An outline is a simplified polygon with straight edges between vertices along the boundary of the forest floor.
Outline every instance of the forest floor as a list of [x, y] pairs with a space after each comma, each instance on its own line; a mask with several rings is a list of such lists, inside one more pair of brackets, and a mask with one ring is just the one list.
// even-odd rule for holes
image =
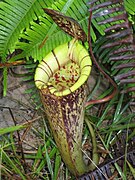
[[[42, 129], [46, 124], [44, 122], [46, 119], [42, 116], [44, 116], [44, 110], [39, 111], [34, 107], [36, 107], [33, 100], [31, 98], [31, 94], [29, 94], [25, 92], [28, 87], [29, 89], [29, 83], [27, 83], [23, 82], [23, 77], [14, 77], [13, 73], [9, 70], [8, 79], [8, 88], [6, 97], [2, 97], [2, 78], [0, 78], [0, 129], [22, 124], [26, 123], [30, 123], [30, 124], [29, 128], [23, 131], [19, 131], [20, 141], [21, 139], [22, 145], [23, 153], [29, 154], [34, 153], [34, 154], [38, 153], [38, 149], [41, 144], [44, 144], [44, 140], [43, 136], [42, 139], [40, 133]], [[98, 87], [96, 92], [92, 95], [92, 99], [97, 99], [97, 97], [105, 91], [108, 87], [108, 82], [102, 77], [100, 77], [101, 79], [99, 87]], [[97, 82], [99, 77], [99, 73], [93, 68], [90, 78], [88, 79], [88, 83], [89, 91], [92, 91]], [[89, 109], [89, 113], [93, 115], [94, 116], [96, 116], [99, 110], [100, 105], [94, 105], [93, 107]], [[15, 72], [21, 74], [25, 73], [25, 69], [19, 66], [15, 68]], [[16, 131], [13, 136], [18, 145], [19, 145], [18, 135]], [[32, 164], [33, 160], [27, 159], [27, 163], [28, 167], [32, 167]], [[114, 109], [112, 106], [112, 108], [109, 112], [109, 116], [114, 114], [110, 113], [114, 113]], [[31, 173], [30, 169], [27, 173], [27, 169], [26, 171], [26, 175], [27, 174]], [[21, 148], [17, 148], [18, 153], [19, 153]], [[104, 121], [103, 125], [106, 125], [106, 121]], [[48, 129], [45, 126], [44, 130]], [[44, 170], [42, 172], [44, 175]], [[0, 139], [1, 141], [1, 137], [0, 135]]]
[[[0, 128], [8, 127], [11, 126], [15, 125], [14, 119], [15, 120], [17, 124], [23, 123], [37, 117], [36, 111], [33, 104], [31, 103], [33, 103], [30, 99], [31, 94], [26, 94], [25, 91], [29, 86], [28, 83], [24, 83], [23, 81], [23, 77], [14, 77], [12, 73], [9, 70], [8, 81], [8, 88], [6, 97], [2, 97], [2, 83], [1, 81], [0, 90], [1, 95], [0, 98]], [[97, 74], [95, 70], [93, 70], [91, 75], [88, 81], [90, 91], [94, 87], [98, 73]], [[97, 91], [95, 95], [95, 98], [102, 92], [104, 91], [105, 87], [107, 87], [107, 84], [104, 80], [100, 87]], [[17, 66], [16, 71], [17, 72], [21, 74], [24, 72], [24, 69]]]

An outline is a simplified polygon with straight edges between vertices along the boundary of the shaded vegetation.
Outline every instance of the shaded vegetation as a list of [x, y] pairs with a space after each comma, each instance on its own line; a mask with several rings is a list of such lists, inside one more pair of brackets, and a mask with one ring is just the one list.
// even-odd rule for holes
[[[37, 63], [41, 61], [46, 54], [59, 45], [69, 41], [71, 37], [62, 31], [43, 10], [43, 8], [51, 8], [59, 11], [77, 20], [88, 36], [88, 22], [90, 5], [87, 3], [91, 0], [34, 0], [2, 0], [0, 3], [0, 66], [3, 72], [3, 95], [6, 95], [7, 89], [8, 69], [15, 69], [11, 66], [22, 64], [27, 70], [28, 74], [20, 75], [24, 76], [24, 82], [31, 84], [31, 87], [25, 92], [30, 94], [33, 102], [33, 108], [38, 115], [38, 119], [32, 119], [24, 124], [14, 124], [16, 126], [0, 129], [0, 179], [63, 179], [74, 179], [63, 163], [50, 131], [49, 132], [48, 123], [44, 117], [44, 112], [42, 108], [38, 94], [33, 81], [34, 73]], [[103, 105], [91, 105], [86, 108], [86, 114], [97, 135], [98, 149], [101, 156], [100, 159], [100, 165], [95, 171], [91, 172], [87, 175], [81, 177], [81, 179], [96, 177], [95, 178], [106, 179], [110, 177], [114, 178], [129, 179], [135, 177], [135, 151], [134, 147], [135, 139], [135, 117], [134, 108], [129, 102], [131, 97], [123, 94], [119, 94]], [[102, 68], [113, 77], [116, 73], [116, 71], [113, 67], [114, 64], [109, 62], [108, 53], [116, 48], [110, 48], [103, 51], [100, 49], [106, 40], [105, 34], [104, 30], [110, 26], [110, 23], [100, 26], [94, 17], [92, 23], [91, 32], [93, 51], [95, 55], [99, 60], [99, 63], [103, 63]], [[91, 160], [91, 140], [87, 125], [85, 125], [83, 135], [82, 150], [88, 164]], [[134, 0], [125, 0], [124, 5], [128, 13], [128, 18], [131, 22], [131, 26], [134, 35], [135, 31], [135, 8], [134, 10], [135, 4]], [[29, 151], [24, 145], [26, 135], [31, 132], [38, 138], [39, 142]], [[89, 100], [94, 97], [92, 96], [104, 80], [101, 74], [98, 71], [98, 79], [91, 93], [88, 97]], [[98, 98], [106, 97], [112, 90], [112, 87], [108, 87]], [[36, 127], [38, 126], [33, 123], [38, 121], [40, 118], [42, 122], [40, 128]], [[106, 20], [104, 16], [99, 17], [99, 21]], [[88, 44], [87, 42], [83, 45], [88, 49]], [[104, 2], [104, 0], [100, 0], [100, 4]], [[122, 71], [127, 73], [127, 69]], [[27, 143], [31, 146], [30, 142]], [[15, 75], [15, 72], [11, 72]], [[18, 77], [20, 74], [16, 74]]]

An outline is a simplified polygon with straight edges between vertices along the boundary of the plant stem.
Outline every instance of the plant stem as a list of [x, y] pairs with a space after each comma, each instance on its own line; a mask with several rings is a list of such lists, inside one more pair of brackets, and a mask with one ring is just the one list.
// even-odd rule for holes
[[91, 134], [92, 148], [92, 162], [89, 166], [89, 170], [91, 170], [95, 169], [95, 167], [99, 162], [99, 156], [97, 152], [97, 147], [96, 136], [93, 128], [90, 122], [87, 117], [85, 117], [85, 121], [89, 129], [90, 134]]

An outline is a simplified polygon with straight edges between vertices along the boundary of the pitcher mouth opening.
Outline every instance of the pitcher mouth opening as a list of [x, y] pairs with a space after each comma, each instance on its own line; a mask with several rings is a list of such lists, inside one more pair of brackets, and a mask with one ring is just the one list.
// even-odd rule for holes
[[68, 43], [59, 46], [49, 53], [41, 62], [38, 66], [35, 73], [35, 83], [38, 89], [49, 89], [50, 93], [55, 95], [56, 96], [64, 96], [69, 94], [73, 92], [77, 89], [82, 85], [83, 85], [89, 76], [90, 75], [92, 63], [89, 55], [85, 48], [80, 44], [79, 45], [78, 41], [73, 40]]

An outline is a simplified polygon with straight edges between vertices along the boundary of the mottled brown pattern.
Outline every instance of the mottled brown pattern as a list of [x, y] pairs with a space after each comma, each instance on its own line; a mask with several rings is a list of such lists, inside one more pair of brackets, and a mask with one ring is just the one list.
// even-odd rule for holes
[[52, 77], [50, 77], [49, 82], [52, 86], [54, 86], [57, 90], [62, 91], [67, 88], [69, 88], [70, 91], [70, 87], [78, 80], [80, 73], [80, 69], [78, 68], [80, 68], [77, 63], [71, 61], [70, 63], [70, 61], [65, 65], [60, 68], [60, 69], [55, 72], [54, 73]]
[[[80, 150], [82, 139], [83, 122], [84, 118], [84, 104], [86, 100], [86, 85], [83, 85], [83, 86], [76, 90], [75, 92], [63, 97], [57, 97], [51, 94], [50, 94], [48, 89], [42, 89], [41, 92], [41, 97], [44, 105], [45, 111], [47, 115], [51, 129], [53, 133], [55, 141], [60, 151], [62, 157], [64, 161], [72, 173], [73, 169], [75, 170], [76, 164], [82, 155], [81, 148]], [[76, 169], [76, 173], [75, 175], [81, 174], [80, 169]], [[79, 162], [82, 163], [83, 165], [83, 162]]]
[[81, 27], [79, 23], [74, 19], [70, 17], [66, 16], [58, 11], [50, 9], [44, 8], [44, 10], [47, 14], [51, 16], [55, 23], [64, 31], [70, 35], [76, 38], [77, 39], [81, 40], [81, 41], [85, 42], [87, 39], [86, 35], [84, 31]]

